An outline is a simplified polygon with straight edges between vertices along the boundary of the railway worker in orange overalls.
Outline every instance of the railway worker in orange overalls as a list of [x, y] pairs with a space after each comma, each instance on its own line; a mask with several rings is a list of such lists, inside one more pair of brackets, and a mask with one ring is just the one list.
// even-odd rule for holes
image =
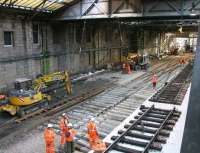
[[73, 153], [75, 150], [74, 142], [74, 138], [77, 133], [78, 132], [71, 127], [73, 127], [71, 123], [69, 123], [68, 126], [68, 132], [66, 134], [66, 139], [65, 148], [64, 146], [65, 153]]
[[60, 136], [61, 134], [60, 141], [60, 149], [61, 151], [64, 149], [65, 141], [66, 143], [65, 137], [66, 139], [66, 134], [68, 131], [68, 127], [69, 119], [66, 113], [63, 113], [60, 121]]
[[158, 80], [157, 76], [154, 72], [154, 74], [152, 78], [152, 82], [153, 88], [157, 88], [156, 87]]
[[52, 127], [54, 126], [52, 124], [48, 124], [47, 128], [44, 130], [44, 137], [46, 145], [46, 153], [55, 153], [55, 143], [54, 145], [55, 137], [55, 133]]
[[93, 118], [91, 118], [87, 125], [88, 133], [89, 143], [91, 148], [93, 148], [94, 144], [95, 145], [99, 138], [96, 126], [95, 121], [95, 119]]
[[88, 135], [90, 147], [91, 150], [94, 150], [94, 152], [104, 152], [102, 151], [106, 150], [106, 144], [100, 139], [98, 134], [97, 129], [95, 122], [95, 119], [93, 118], [91, 118], [87, 125], [88, 131]]
[[123, 73], [131, 74], [131, 68], [129, 63], [123, 63], [122, 67], [123, 69]]
[[131, 64], [127, 63], [127, 73], [130, 74], [131, 74], [131, 70], [130, 65]]

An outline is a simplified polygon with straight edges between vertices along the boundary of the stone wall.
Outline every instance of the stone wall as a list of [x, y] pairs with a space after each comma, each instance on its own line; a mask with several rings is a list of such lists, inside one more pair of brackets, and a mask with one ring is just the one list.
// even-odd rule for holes
[[[116, 23], [108, 22], [101, 22], [97, 23], [93, 22], [84, 23], [83, 21], [71, 23], [58, 22], [50, 22], [26, 20], [15, 15], [7, 15], [5, 14], [0, 16], [0, 71], [1, 69], [0, 78], [0, 86], [8, 85], [11, 86], [16, 78], [25, 77], [33, 78], [40, 73], [47, 73], [56, 71], [67, 70], [71, 71], [73, 73], [77, 73], [93, 69], [94, 68], [99, 68], [108, 63], [115, 62], [119, 62], [121, 58], [120, 56], [123, 49], [120, 47], [123, 46], [128, 47], [127, 42], [128, 37], [127, 32], [124, 28], [119, 29], [119, 27]], [[4, 46], [4, 31], [13, 31], [13, 46]], [[39, 42], [36, 44], [33, 43], [33, 31], [32, 24], [39, 24]]]

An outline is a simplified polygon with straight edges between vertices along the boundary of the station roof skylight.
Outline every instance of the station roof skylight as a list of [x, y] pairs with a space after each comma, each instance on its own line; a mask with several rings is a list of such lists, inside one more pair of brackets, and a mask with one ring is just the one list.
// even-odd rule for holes
[[0, 7], [11, 8], [21, 9], [28, 10], [43, 12], [48, 12], [50, 13], [63, 7], [66, 5], [67, 5], [74, 1], [75, 0], [0, 0]]

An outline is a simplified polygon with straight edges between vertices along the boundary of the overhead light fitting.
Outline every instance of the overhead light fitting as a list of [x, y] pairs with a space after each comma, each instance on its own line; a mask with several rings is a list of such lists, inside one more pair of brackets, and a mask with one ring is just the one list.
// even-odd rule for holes
[[197, 15], [195, 11], [191, 11], [190, 16], [196, 16]]
[[195, 5], [193, 1], [191, 10], [190, 15], [191, 16], [196, 16], [197, 14], [194, 8], [195, 8]]

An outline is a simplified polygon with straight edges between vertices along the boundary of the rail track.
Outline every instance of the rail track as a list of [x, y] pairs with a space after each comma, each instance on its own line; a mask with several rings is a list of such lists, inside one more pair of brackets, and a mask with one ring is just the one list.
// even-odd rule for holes
[[[143, 74], [141, 79], [134, 80], [134, 82], [131, 81], [122, 86], [115, 86], [98, 95], [91, 99], [87, 100], [83, 103], [74, 107], [69, 111], [64, 111], [69, 115], [70, 120], [75, 126], [75, 128], [79, 131], [77, 137], [78, 138], [76, 143], [77, 150], [85, 153], [89, 151], [90, 149], [88, 142], [88, 139], [86, 135], [87, 132], [86, 125], [88, 121], [91, 117], [95, 117], [97, 121], [98, 131], [101, 138], [105, 138], [111, 131], [125, 119], [143, 103], [147, 98], [155, 92], [151, 86], [151, 79], [152, 73], [145, 73], [145, 77]], [[177, 68], [177, 64], [172, 62], [166, 62], [170, 64], [163, 64], [163, 66], [158, 67], [154, 70], [158, 75], [158, 77], [162, 78], [160, 81], [163, 85], [166, 79], [164, 74], [170, 71], [175, 71]], [[53, 124], [56, 132], [60, 134], [59, 123], [60, 118], [59, 117], [50, 120], [49, 122]], [[46, 123], [41, 127], [40, 125], [39, 129], [43, 131], [47, 123]], [[143, 96], [142, 97], [138, 94], [140, 91]]]
[[[51, 118], [52, 116], [53, 115], [60, 112], [65, 109], [69, 108], [77, 104], [82, 102], [87, 99], [99, 94], [104, 91], [111, 86], [112, 86], [112, 83], [110, 83], [100, 88], [95, 89], [94, 87], [86, 92], [84, 92], [77, 96], [71, 97], [64, 99], [52, 107], [44, 109], [44, 108], [38, 110], [32, 113], [26, 115], [20, 118], [16, 117], [14, 117], [1, 124], [0, 125], [0, 139], [1, 139], [11, 133], [12, 130], [13, 132], [13, 128], [17, 128], [20, 124], [21, 123], [29, 119], [39, 116], [41, 116], [41, 121], [44, 122]], [[5, 131], [7, 132], [4, 132]]]
[[[21, 123], [21, 122], [38, 115], [40, 115], [48, 111], [54, 112], [55, 113], [59, 111], [60, 109], [64, 109], [71, 106], [76, 105], [78, 102], [75, 101], [82, 101], [88, 98], [96, 95], [99, 93], [103, 92], [104, 90], [110, 88], [112, 84], [110, 83], [108, 84], [102, 88], [98, 89], [92, 88], [94, 89], [90, 90], [94, 92], [91, 94], [90, 91], [84, 92], [77, 96], [69, 97], [66, 98], [64, 94], [62, 98], [58, 97], [57, 98], [56, 100], [59, 101], [54, 104], [54, 105], [47, 109], [43, 108], [38, 110], [35, 112], [25, 115], [24, 116], [20, 118], [16, 117], [14, 117], [0, 124], [0, 126], [1, 128], [5, 126], [8, 126], [6, 125], [14, 122]], [[168, 67], [176, 65], [176, 64], [169, 65], [170, 63], [171, 62], [165, 62], [161, 64], [156, 65], [152, 71], [153, 74], [156, 70], [157, 73], [160, 73], [163, 68], [162, 66], [165, 66], [166, 64], [167, 63]], [[147, 73], [149, 74], [145, 74], [141, 76], [140, 75], [140, 79], [145, 79], [145, 81], [149, 81], [150, 80], [149, 78], [151, 75], [151, 73]], [[171, 71], [173, 70], [171, 69], [166, 69]], [[97, 92], [97, 94], [96, 94], [95, 92]], [[114, 82], [112, 83], [113, 84], [114, 84]], [[159, 76], [161, 76], [160, 74]], [[87, 98], [84, 98], [85, 97]], [[73, 103], [75, 104], [72, 104]]]
[[181, 113], [174, 109], [170, 110], [166, 110], [155, 108], [153, 104], [151, 107], [145, 107], [143, 104], [140, 108], [140, 113], [139, 111], [138, 116], [135, 116], [134, 120], [130, 120], [128, 124], [124, 126], [124, 129], [118, 131], [118, 135], [117, 136], [113, 136], [112, 135], [111, 140], [113, 140], [113, 143], [111, 143], [104, 153], [115, 152], [115, 151], [119, 152], [128, 153], [148, 153], [150, 149], [159, 151], [163, 149], [162, 148], [161, 144], [167, 142], [166, 138], [169, 137], [170, 133], [173, 129], [173, 127], [177, 121], [180, 116]]
[[189, 85], [191, 79], [192, 71], [192, 66], [189, 64], [188, 64], [179, 75], [176, 76], [172, 81], [162, 88], [154, 95], [150, 98], [150, 101], [155, 102], [164, 103], [168, 103], [172, 104], [181, 105], [182, 102], [185, 94]]
[[[96, 89], [94, 88], [77, 96], [70, 98], [59, 99], [59, 104], [55, 106], [48, 110], [44, 109], [34, 113], [26, 115], [22, 118], [18, 118], [13, 121], [14, 126], [10, 124], [5, 124], [3, 129], [0, 124], [0, 139], [3, 139], [6, 134], [2, 131], [6, 130], [9, 134], [13, 132], [13, 127], [15, 128], [30, 119], [38, 118], [34, 127], [38, 127], [38, 130], [41, 131], [45, 128], [47, 123], [49, 122], [53, 123], [56, 132], [59, 134], [59, 115], [63, 112], [68, 113], [71, 122], [75, 125], [75, 128], [79, 131], [77, 137], [77, 149], [83, 152], [88, 152], [89, 150], [88, 140], [86, 134], [87, 130], [85, 125], [90, 117], [96, 117], [98, 123], [99, 133], [102, 139], [107, 135], [128, 116], [142, 104], [148, 97], [154, 93], [151, 86], [151, 77], [153, 72], [156, 72], [158, 76], [162, 79], [160, 81], [163, 85], [166, 79], [165, 74], [169, 72], [174, 71], [180, 72], [181, 69], [177, 70], [177, 62], [173, 61], [167, 61], [161, 63], [154, 67], [151, 71], [144, 74], [138, 79], [131, 80], [123, 85], [109, 84], [111, 85], [105, 85], [101, 88]], [[142, 93], [142, 97], [138, 94]]]

